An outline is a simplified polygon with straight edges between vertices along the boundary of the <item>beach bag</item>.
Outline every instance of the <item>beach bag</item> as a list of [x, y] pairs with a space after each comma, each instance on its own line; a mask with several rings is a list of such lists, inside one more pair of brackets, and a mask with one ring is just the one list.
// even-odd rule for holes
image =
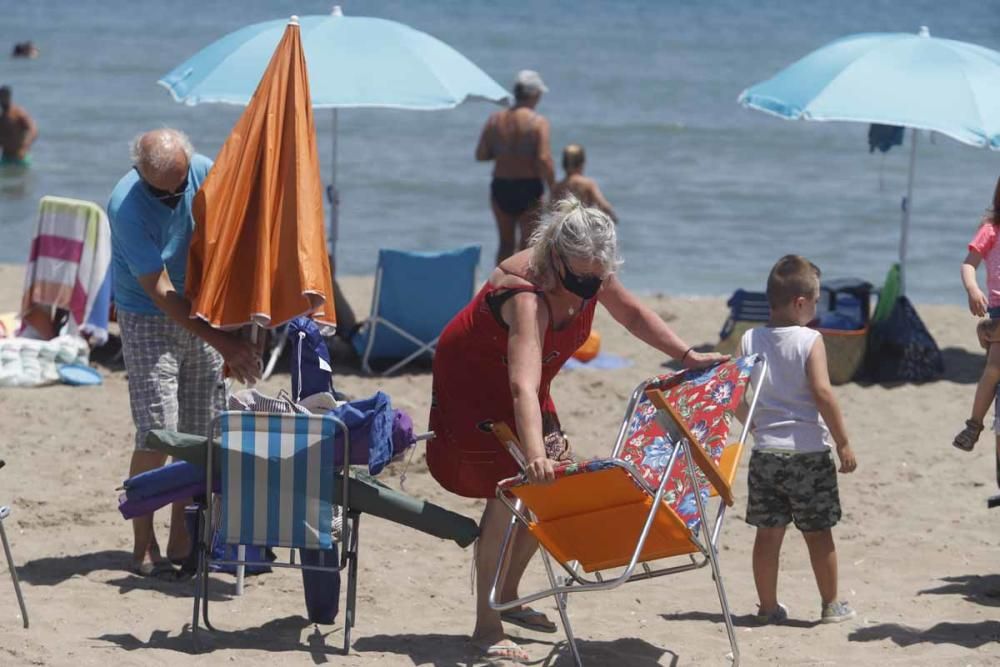
[[[339, 611], [339, 601], [341, 580], [340, 571], [329, 571], [301, 569], [304, 597], [309, 621], [320, 624], [333, 624]], [[338, 552], [336, 543], [334, 543], [331, 550], [299, 549], [301, 563], [306, 566], [318, 566], [331, 567], [336, 565], [338, 560]]]
[[332, 391], [332, 370], [328, 348], [317, 324], [310, 317], [300, 316], [288, 323], [288, 335], [292, 351], [290, 365], [292, 395], [295, 401], [320, 393]]
[[943, 374], [944, 366], [942, 354], [936, 343], [907, 297], [899, 295], [888, 317], [883, 321], [874, 323], [871, 328], [865, 366], [867, 378], [875, 382], [921, 382], [937, 379]]

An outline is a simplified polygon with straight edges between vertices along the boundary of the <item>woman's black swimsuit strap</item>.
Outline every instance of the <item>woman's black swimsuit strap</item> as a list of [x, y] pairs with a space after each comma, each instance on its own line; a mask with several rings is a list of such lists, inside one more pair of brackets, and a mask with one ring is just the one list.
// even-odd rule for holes
[[508, 329], [508, 325], [504, 320], [501, 313], [502, 306], [511, 298], [519, 293], [528, 292], [534, 293], [544, 299], [544, 294], [542, 290], [534, 287], [512, 287], [508, 288], [499, 288], [487, 294], [485, 298], [487, 304], [496, 322], [504, 329]]

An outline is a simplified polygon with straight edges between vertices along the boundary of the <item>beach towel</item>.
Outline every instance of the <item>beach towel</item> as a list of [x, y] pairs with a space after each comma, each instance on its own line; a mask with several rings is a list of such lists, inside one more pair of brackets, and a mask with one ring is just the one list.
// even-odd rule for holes
[[0, 387], [34, 387], [60, 383], [59, 367], [66, 364], [87, 365], [89, 349], [86, 342], [77, 336], [65, 335], [47, 341], [16, 337], [12, 338], [0, 338]]
[[583, 369], [600, 370], [611, 370], [630, 367], [632, 363], [629, 359], [609, 353], [602, 352], [586, 362], [573, 358], [568, 359], [564, 365], [565, 370]]
[[40, 201], [38, 226], [28, 260], [21, 307], [21, 317], [37, 306], [62, 309], [69, 313], [70, 333], [78, 332], [100, 346], [107, 340], [109, 311], [111, 296], [110, 264], [111, 254], [110, 228], [104, 210], [96, 203], [59, 197], [45, 196]]

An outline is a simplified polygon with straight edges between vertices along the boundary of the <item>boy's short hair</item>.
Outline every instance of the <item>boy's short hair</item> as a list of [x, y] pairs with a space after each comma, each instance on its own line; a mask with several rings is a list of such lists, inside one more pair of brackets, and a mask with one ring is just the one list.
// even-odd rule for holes
[[766, 292], [769, 304], [773, 308], [782, 307], [799, 297], [813, 297], [819, 289], [820, 268], [800, 255], [786, 255], [777, 261], [773, 267], [768, 277]]
[[566, 171], [582, 167], [585, 162], [585, 152], [583, 147], [578, 144], [570, 144], [565, 147], [563, 152], [562, 161], [563, 166]]

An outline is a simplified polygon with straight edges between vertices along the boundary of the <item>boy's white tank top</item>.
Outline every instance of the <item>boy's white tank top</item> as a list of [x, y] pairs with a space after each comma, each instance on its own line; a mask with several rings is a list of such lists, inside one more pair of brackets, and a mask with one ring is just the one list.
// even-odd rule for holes
[[754, 450], [802, 453], [826, 451], [830, 449], [830, 434], [820, 414], [808, 385], [806, 365], [809, 355], [820, 333], [816, 330], [800, 326], [781, 327], [757, 327], [746, 332], [741, 341], [741, 354], [762, 354], [767, 361], [767, 375], [759, 385], [760, 393], [751, 426], [754, 437]]

